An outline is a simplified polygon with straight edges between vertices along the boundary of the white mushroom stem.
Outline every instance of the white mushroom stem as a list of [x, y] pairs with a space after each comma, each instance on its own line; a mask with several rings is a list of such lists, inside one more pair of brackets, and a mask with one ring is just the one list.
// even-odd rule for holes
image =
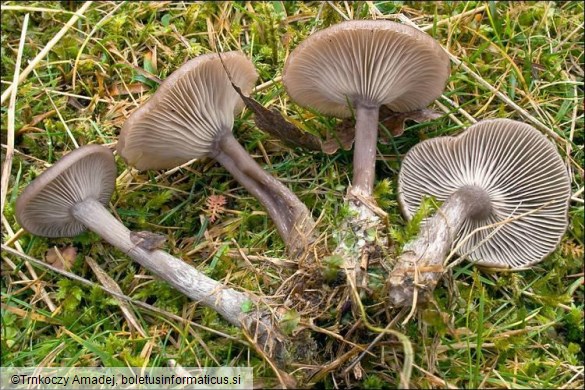
[[447, 199], [434, 216], [428, 219], [422, 224], [418, 237], [404, 246], [403, 251], [389, 276], [389, 297], [391, 306], [396, 307], [410, 306], [414, 303], [415, 291], [416, 291], [416, 303], [426, 302], [443, 274], [443, 263], [464, 221], [469, 218], [483, 218], [491, 212], [491, 203], [486, 192], [478, 187], [465, 186], [454, 193]]
[[119, 249], [139, 264], [170, 284], [175, 288], [190, 298], [216, 311], [226, 320], [237, 327], [243, 327], [257, 336], [262, 342], [275, 342], [277, 333], [272, 329], [269, 316], [259, 310], [246, 313], [243, 310], [245, 302], [251, 301], [253, 305], [259, 304], [258, 299], [252, 295], [243, 293], [227, 287], [203, 274], [179, 259], [161, 250], [148, 251], [139, 247], [130, 240], [130, 231], [120, 222], [99, 202], [92, 197], [72, 207], [71, 213], [77, 220], [96, 233], [112, 245]]
[[353, 174], [352, 189], [359, 192], [365, 196], [371, 196], [375, 179], [375, 168], [378, 134], [379, 106], [367, 106], [363, 104], [358, 104], [356, 108], [355, 142], [353, 162]]
[[219, 140], [217, 153], [212, 156], [233, 175], [233, 177], [261, 202], [274, 222], [280, 235], [284, 240], [291, 253], [296, 255], [301, 254], [314, 239], [314, 222], [308, 209], [298, 198], [294, 193], [278, 180], [261, 168], [233, 136], [231, 132], [225, 132]]

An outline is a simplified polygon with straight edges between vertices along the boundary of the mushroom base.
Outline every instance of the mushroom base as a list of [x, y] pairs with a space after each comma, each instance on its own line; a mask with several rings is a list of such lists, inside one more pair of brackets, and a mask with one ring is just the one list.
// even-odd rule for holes
[[[469, 186], [457, 191], [449, 197], [435, 215], [421, 224], [421, 229], [416, 239], [407, 243], [388, 278], [389, 290], [389, 299], [391, 306], [398, 307], [409, 306], [429, 300], [435, 287], [445, 271], [443, 263], [449, 252], [459, 230], [466, 218], [481, 218], [491, 211], [491, 207], [487, 193], [479, 188]], [[488, 197], [488, 203], [489, 207], [486, 207], [486, 197]]]
[[[368, 285], [367, 272], [370, 261], [375, 258], [383, 257], [387, 241], [378, 234], [385, 212], [379, 208], [373, 198], [364, 195], [352, 187], [348, 192], [346, 200], [350, 213], [342, 223], [336, 234], [337, 246], [332, 254], [342, 257], [342, 268], [350, 288], [356, 287], [361, 296], [365, 291], [364, 287]], [[353, 301], [355, 296], [350, 293], [350, 300]]]

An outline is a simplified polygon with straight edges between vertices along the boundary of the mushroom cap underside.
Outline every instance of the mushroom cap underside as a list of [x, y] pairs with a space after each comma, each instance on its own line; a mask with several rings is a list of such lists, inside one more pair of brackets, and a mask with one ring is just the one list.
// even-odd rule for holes
[[103, 204], [107, 204], [114, 190], [117, 173], [115, 161], [112, 151], [106, 147], [99, 145], [87, 145], [70, 152], [45, 171], [28, 185], [18, 198], [16, 202], [16, 218], [21, 227], [33, 234], [45, 237], [73, 237], [87, 229], [73, 217], [71, 211], [72, 207], [85, 199], [93, 198]]
[[377, 20], [355, 20], [340, 23], [313, 34], [301, 43], [288, 57], [283, 70], [283, 83], [292, 100], [303, 106], [311, 107], [325, 114], [341, 117], [348, 117], [357, 103], [372, 106], [387, 105], [393, 112], [406, 112], [424, 108], [442, 94], [450, 71], [448, 56], [439, 44], [430, 36], [412, 27], [389, 21]]
[[434, 138], [417, 144], [407, 153], [403, 161], [398, 180], [398, 197], [404, 214], [409, 220], [415, 214], [424, 196], [432, 196], [443, 202], [462, 187], [482, 188], [491, 201], [491, 213], [485, 218], [479, 219], [467, 218], [458, 232], [456, 241], [459, 255], [467, 255], [472, 262], [492, 267], [515, 268], [531, 265], [538, 262], [555, 249], [567, 227], [567, 213], [570, 194], [570, 179], [566, 168], [555, 146], [538, 131], [527, 124], [505, 119], [483, 120], [472, 126], [459, 136]]
[[221, 134], [232, 130], [235, 115], [243, 109], [244, 103], [232, 86], [226, 72], [227, 68], [235, 85], [239, 87], [244, 94], [250, 94], [258, 76], [252, 62], [241, 52], [233, 51], [219, 54], [213, 53], [199, 56], [185, 63], [164, 81], [150, 99], [130, 115], [122, 127], [117, 148], [118, 152], [128, 164], [140, 170], [173, 168], [193, 159], [207, 157], [215, 146], [214, 141]]

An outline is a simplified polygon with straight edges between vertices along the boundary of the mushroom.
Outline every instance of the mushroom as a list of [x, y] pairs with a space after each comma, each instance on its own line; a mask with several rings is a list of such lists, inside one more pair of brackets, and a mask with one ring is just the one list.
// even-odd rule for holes
[[129, 117], [121, 129], [117, 150], [128, 164], [140, 170], [172, 168], [193, 159], [208, 157], [216, 160], [230, 172], [236, 180], [261, 202], [274, 222], [279, 233], [292, 253], [301, 253], [311, 238], [314, 223], [307, 207], [284, 185], [260, 167], [237, 141], [232, 134], [234, 115], [243, 109], [244, 103], [234, 89], [226, 72], [230, 75], [232, 82], [247, 94], [251, 91], [257, 78], [257, 74], [253, 65], [241, 52], [232, 51], [227, 53], [202, 55], [187, 62], [167, 78], [152, 97]]
[[[90, 145], [81, 147], [67, 154], [28, 185], [16, 201], [16, 218], [21, 227], [35, 235], [46, 237], [71, 237], [79, 234], [88, 228], [93, 231], [141, 265], [190, 298], [216, 311], [231, 324], [240, 327], [244, 326], [248, 331], [258, 330], [259, 340], [270, 343], [277, 341], [276, 334], [270, 325], [270, 315], [260, 311], [246, 313], [242, 310], [248, 302], [259, 304], [258, 298], [227, 287], [203, 274], [179, 259], [161, 250], [149, 251], [131, 241], [131, 232], [105, 208], [115, 187], [116, 167], [112, 152], [108, 148], [97, 145]], [[279, 349], [278, 344], [266, 344], [275, 346]]]
[[348, 192], [349, 217], [343, 222], [337, 248], [333, 253], [342, 257], [348, 278], [358, 285], [366, 284], [363, 272], [371, 253], [379, 253], [381, 249], [370, 234], [379, 228], [381, 214], [372, 197], [375, 174], [376, 151], [380, 106], [387, 106], [392, 112], [408, 112], [423, 109], [442, 94], [449, 74], [449, 58], [442, 48], [434, 39], [412, 27], [389, 21], [356, 20], [343, 22], [313, 34], [292, 51], [286, 61], [283, 72], [283, 83], [292, 100], [300, 105], [311, 107], [325, 114], [341, 117], [349, 117], [355, 112], [355, 140], [352, 183]]
[[292, 51], [286, 61], [283, 72], [283, 83], [292, 100], [303, 106], [311, 107], [325, 114], [340, 117], [349, 117], [355, 110], [355, 143], [353, 165], [352, 193], [371, 197], [375, 176], [375, 166], [379, 111], [382, 104], [395, 112], [407, 112], [424, 108], [441, 95], [449, 74], [449, 60], [447, 54], [434, 39], [412, 27], [389, 21], [356, 20], [343, 22], [313, 34]]
[[428, 140], [414, 146], [405, 156], [398, 178], [398, 198], [403, 212], [409, 220], [415, 214], [424, 196], [432, 196], [443, 203], [435, 215], [423, 221], [417, 238], [406, 244], [389, 278], [391, 305], [396, 306], [412, 305], [416, 290], [417, 301], [426, 301], [443, 272], [444, 261], [451, 250], [476, 264], [496, 268], [520, 269], [539, 262], [556, 248], [567, 227], [567, 213], [570, 194], [570, 178], [561, 158], [554, 145], [535, 129], [524, 123], [506, 119], [479, 121], [458, 137], [442, 137]]

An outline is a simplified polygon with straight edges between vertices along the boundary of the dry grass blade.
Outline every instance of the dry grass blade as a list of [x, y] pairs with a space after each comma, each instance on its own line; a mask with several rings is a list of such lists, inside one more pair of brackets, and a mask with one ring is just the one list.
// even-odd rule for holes
[[24, 310], [1, 302], [0, 306], [2, 309], [12, 313], [22, 318], [28, 318], [32, 320], [48, 324], [56, 325], [60, 325], [61, 323], [59, 320], [40, 314], [34, 311], [30, 311]]
[[94, 27], [87, 36], [80, 48], [74, 62], [72, 74], [72, 87], [74, 90], [76, 85], [77, 69], [83, 51], [87, 44], [89, 40], [105, 23], [111, 19], [114, 14], [120, 7], [127, 2], [123, 1], [117, 4], [114, 9], [104, 16]]
[[354, 299], [353, 301], [358, 307], [363, 321], [367, 328], [377, 333], [383, 333], [391, 335], [397, 338], [402, 344], [404, 354], [403, 367], [400, 376], [400, 388], [407, 389], [410, 387], [410, 383], [414, 358], [414, 352], [410, 340], [403, 334], [395, 330], [381, 328], [374, 326], [368, 321], [365, 309], [360, 299], [356, 288], [355, 287], [351, 278], [347, 278], [347, 280], [351, 285], [351, 290], [354, 295]]
[[[67, 32], [82, 16], [92, 3], [92, 1], [86, 1], [71, 18], [63, 28], [54, 36], [34, 59], [30, 61], [28, 66], [23, 70], [18, 79], [18, 82], [22, 82], [38, 64], [42, 60]], [[17, 84], [13, 83], [2, 93], [0, 100], [0, 104], [3, 104], [14, 88], [16, 88]]]
[[[101, 284], [111, 291], [114, 291], [120, 294], [124, 294], [115, 281], [104, 271], [100, 267], [95, 260], [86, 255], [85, 260], [92, 270]], [[123, 314], [132, 328], [136, 330], [142, 337], [147, 338], [147, 334], [140, 324], [133, 312], [131, 307], [127, 302], [116, 298], [118, 301]]]
[[[69, 11], [56, 9], [40, 7], [23, 6], [7, 5], [1, 4], [0, 9], [2, 11], [18, 11], [31, 12], [54, 13], [61, 13], [74, 15], [76, 13]], [[81, 18], [85, 18], [83, 15]]]
[[[51, 312], [56, 312], [57, 306], [53, 302], [42, 284], [36, 284], [39, 279], [34, 269], [28, 261], [25, 261], [25, 265], [35, 283], [34, 286], [39, 288], [36, 292], [40, 294], [43, 300]], [[10, 225], [2, 213], [1, 220], [2, 218], [2, 224], [7, 232], [9, 237], [16, 237]], [[22, 253], [23, 249], [19, 242], [16, 239], [14, 242], [14, 246]], [[2, 258], [10, 265], [13, 270], [17, 270], [16, 265], [10, 261], [5, 257]], [[19, 275], [23, 280], [28, 281], [32, 281], [25, 275], [19, 270]], [[1, 244], [4, 246], [6, 244]]]
[[12, 85], [14, 86], [11, 92], [9, 105], [8, 108], [8, 122], [7, 129], [8, 137], [6, 155], [2, 169], [1, 190], [1, 197], [0, 214], [3, 214], [10, 176], [10, 173], [12, 169], [12, 164], [14, 153], [15, 118], [15, 110], [17, 90], [19, 81], [20, 68], [29, 18], [29, 14], [26, 14], [24, 18], [15, 67], [13, 81]]

